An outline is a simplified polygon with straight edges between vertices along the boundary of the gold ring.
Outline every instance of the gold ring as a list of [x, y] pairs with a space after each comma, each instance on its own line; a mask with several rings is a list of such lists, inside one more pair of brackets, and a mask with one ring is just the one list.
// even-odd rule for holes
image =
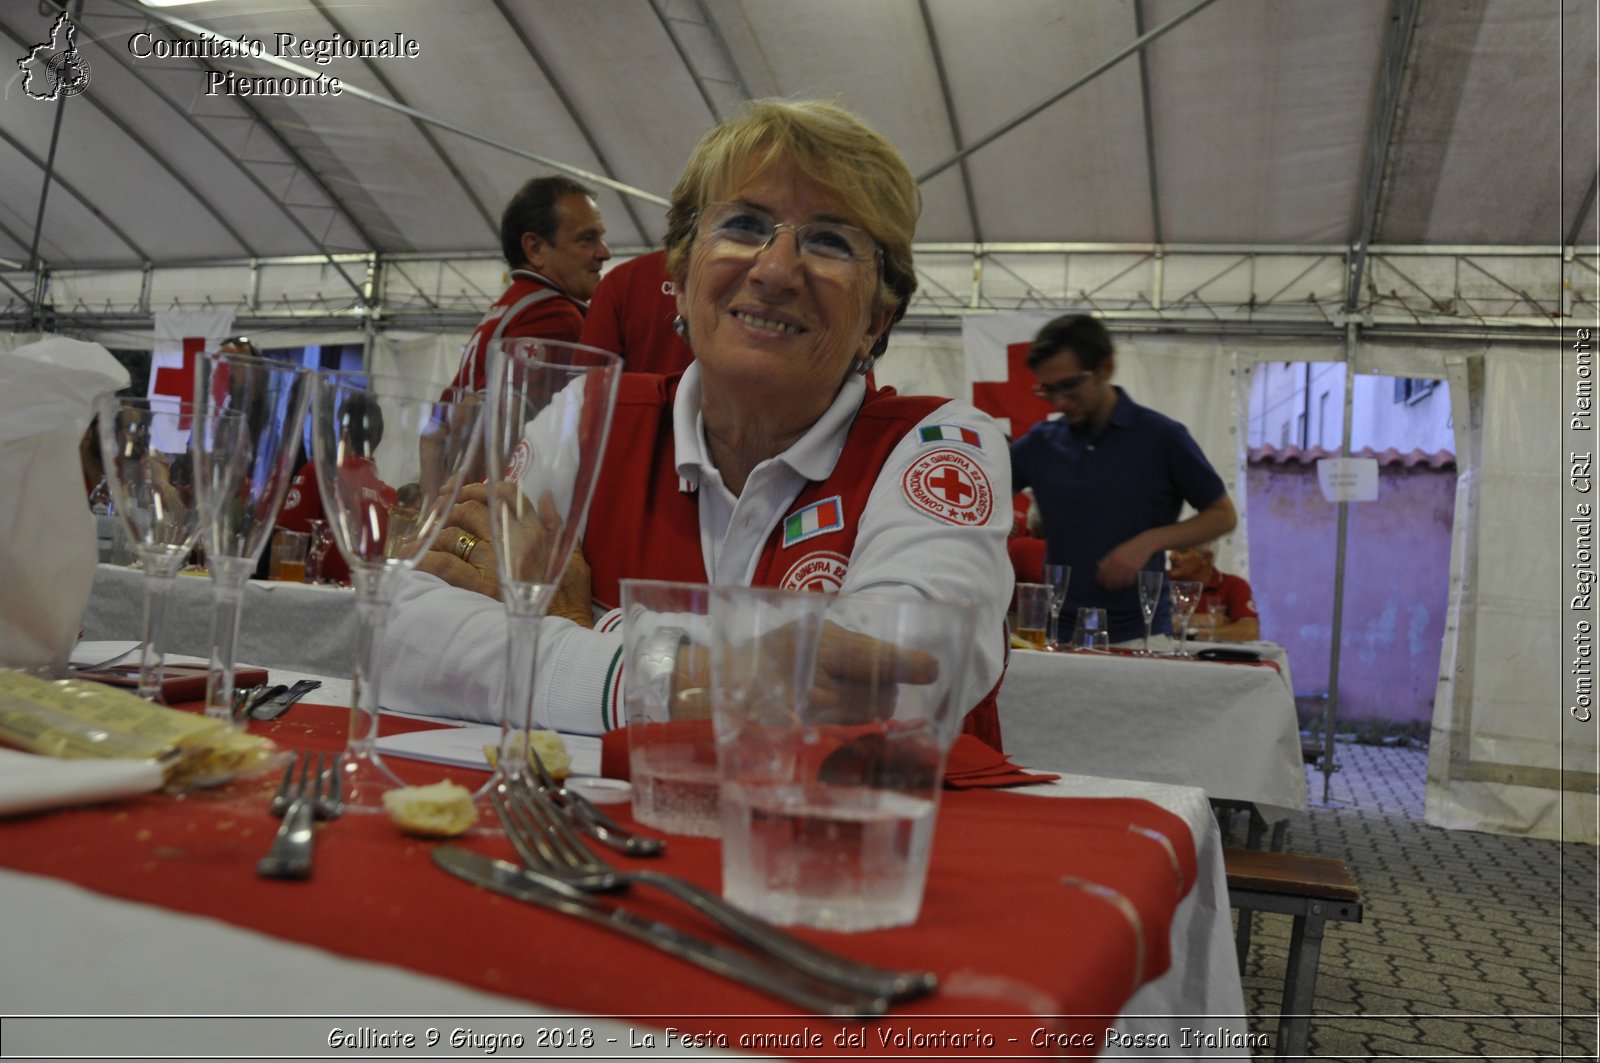
[[469, 561], [470, 554], [479, 542], [479, 537], [467, 532], [462, 532], [459, 536], [452, 552], [459, 558], [465, 562]]

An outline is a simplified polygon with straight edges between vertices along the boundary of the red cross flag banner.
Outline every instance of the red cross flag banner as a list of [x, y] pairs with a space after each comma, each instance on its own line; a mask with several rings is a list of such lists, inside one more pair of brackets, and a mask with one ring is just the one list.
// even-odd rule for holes
[[158, 310], [154, 315], [154, 335], [148, 396], [153, 399], [164, 396], [173, 401], [192, 401], [195, 360], [203, 351], [216, 350], [232, 333], [235, 312], [231, 309]]
[[993, 417], [1012, 439], [1020, 438], [1034, 423], [1045, 418], [1053, 410], [1050, 404], [1032, 394], [1033, 376], [1026, 366], [1027, 347], [1041, 327], [1058, 315], [1046, 312], [1029, 312], [965, 317], [962, 328], [966, 375], [973, 405]]

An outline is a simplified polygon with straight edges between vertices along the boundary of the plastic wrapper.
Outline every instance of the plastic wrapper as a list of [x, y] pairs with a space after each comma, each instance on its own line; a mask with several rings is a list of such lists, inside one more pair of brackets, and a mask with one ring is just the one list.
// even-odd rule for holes
[[0, 670], [0, 742], [31, 752], [63, 758], [108, 758], [152, 760], [162, 765], [166, 791], [179, 792], [203, 785], [210, 785], [271, 767], [276, 747], [269, 739], [235, 730], [229, 722], [148, 703], [135, 696], [99, 684], [77, 680], [48, 681], [16, 671]]
[[59, 675], [76, 640], [93, 581], [97, 556], [96, 524], [88, 505], [79, 448], [97, 396], [127, 386], [128, 373], [101, 345], [54, 336], [13, 349], [0, 358], [0, 499], [0, 588], [0, 666], [26, 669], [36, 674]]

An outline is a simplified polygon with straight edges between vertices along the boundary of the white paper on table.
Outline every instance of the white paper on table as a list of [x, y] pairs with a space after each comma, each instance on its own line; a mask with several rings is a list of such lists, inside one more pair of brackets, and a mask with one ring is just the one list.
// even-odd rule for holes
[[114, 799], [152, 791], [160, 787], [163, 781], [162, 767], [154, 761], [111, 759], [65, 759], [0, 749], [0, 816]]
[[[502, 729], [497, 725], [465, 725], [381, 737], [376, 744], [380, 756], [401, 758], [453, 766], [487, 770], [489, 765], [483, 751], [485, 746], [498, 746]], [[600, 741], [599, 737], [563, 733], [561, 737], [569, 755], [573, 775], [599, 775]]]
[[140, 647], [141, 643], [137, 641], [115, 640], [87, 640], [77, 643], [69, 658], [69, 664], [76, 668], [101, 668], [117, 664]]

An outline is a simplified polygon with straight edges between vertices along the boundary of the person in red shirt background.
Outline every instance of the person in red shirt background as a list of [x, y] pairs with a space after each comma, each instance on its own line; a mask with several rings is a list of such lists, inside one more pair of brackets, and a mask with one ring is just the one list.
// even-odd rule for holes
[[[1201, 600], [1190, 622], [1190, 627], [1199, 637], [1224, 641], [1252, 641], [1260, 638], [1259, 617], [1248, 582], [1241, 577], [1219, 571], [1214, 564], [1214, 551], [1208, 544], [1190, 548], [1174, 550], [1169, 554], [1169, 579], [1199, 580], [1204, 585]], [[1220, 612], [1213, 613], [1210, 608], [1214, 602], [1221, 606]]]
[[503, 211], [500, 229], [502, 251], [510, 268], [511, 283], [487, 313], [463, 349], [462, 361], [449, 386], [484, 391], [490, 346], [501, 339], [533, 337], [570, 342], [579, 341], [589, 298], [597, 291], [602, 267], [612, 255], [604, 240], [605, 226], [590, 190], [571, 178], [557, 175], [533, 179], [520, 188]]
[[1046, 554], [1046, 544], [1042, 536], [1042, 519], [1030, 493], [1018, 492], [1013, 499], [1014, 521], [1012, 533], [1008, 540], [1007, 547], [1017, 583], [1045, 583], [1043, 572]]
[[677, 319], [676, 284], [666, 273], [666, 250], [657, 250], [611, 268], [594, 291], [579, 342], [623, 356], [624, 371], [668, 375], [684, 371], [694, 356], [674, 326]]
[[[380, 513], [379, 534], [384, 534], [388, 511], [397, 501], [398, 493], [393, 486], [383, 483], [372, 471], [374, 464], [368, 456], [376, 449], [383, 435], [383, 415], [380, 407], [355, 394], [339, 409], [340, 435], [345, 442], [346, 455], [341, 462], [339, 474], [341, 480], [371, 495]], [[318, 482], [316, 463], [312, 460], [305, 463], [292, 480], [276, 525], [289, 530], [307, 532], [313, 519], [328, 522]], [[322, 577], [334, 582], [349, 583], [351, 579], [349, 567], [340, 550], [336, 547], [329, 550], [322, 565]]]

